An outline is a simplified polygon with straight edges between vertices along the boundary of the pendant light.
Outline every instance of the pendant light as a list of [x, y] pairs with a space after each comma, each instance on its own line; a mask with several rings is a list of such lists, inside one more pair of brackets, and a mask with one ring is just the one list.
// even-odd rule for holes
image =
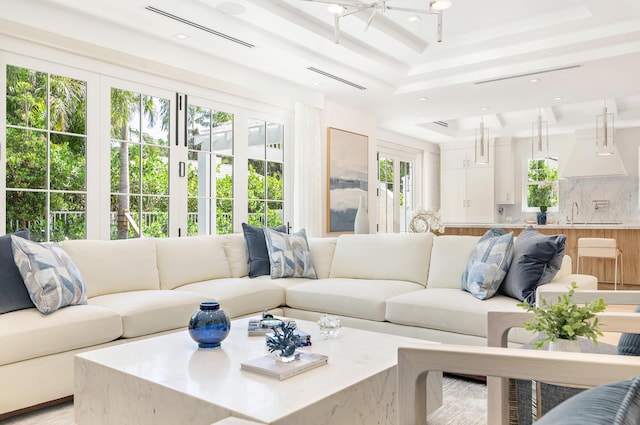
[[483, 116], [482, 116], [479, 129], [476, 129], [475, 146], [475, 160], [476, 164], [489, 164], [489, 129], [485, 127], [484, 122]]
[[615, 131], [614, 122], [614, 114], [607, 111], [606, 102], [603, 108], [603, 113], [596, 116], [596, 154], [602, 156], [614, 154], [614, 135]]
[[548, 158], [549, 154], [548, 129], [548, 125], [547, 121], [543, 121], [539, 110], [538, 116], [536, 122], [532, 123], [532, 136], [531, 138], [532, 154], [531, 153], [532, 158]]

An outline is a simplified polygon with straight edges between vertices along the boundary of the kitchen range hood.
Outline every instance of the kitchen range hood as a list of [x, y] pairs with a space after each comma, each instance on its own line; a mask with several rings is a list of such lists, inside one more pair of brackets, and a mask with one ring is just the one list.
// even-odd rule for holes
[[576, 137], [576, 141], [570, 155], [565, 161], [565, 165], [560, 174], [560, 178], [579, 177], [627, 176], [625, 167], [617, 150], [611, 155], [605, 155], [601, 156], [596, 154], [595, 129], [591, 130], [580, 130], [575, 132]]

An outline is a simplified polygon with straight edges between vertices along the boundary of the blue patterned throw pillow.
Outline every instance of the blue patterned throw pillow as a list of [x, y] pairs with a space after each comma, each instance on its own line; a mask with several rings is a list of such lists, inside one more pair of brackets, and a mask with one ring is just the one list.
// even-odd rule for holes
[[38, 243], [18, 237], [12, 235], [11, 239], [15, 263], [23, 279], [30, 297], [38, 310], [44, 314], [48, 314], [66, 306], [87, 303], [86, 290], [81, 274], [64, 249], [58, 243]]
[[300, 277], [316, 279], [317, 278], [307, 240], [304, 228], [292, 234], [282, 233], [265, 227], [264, 231], [270, 262], [271, 278]]
[[513, 256], [513, 232], [505, 233], [496, 231], [496, 229], [491, 229], [484, 234], [473, 249], [470, 255], [464, 272], [461, 278], [461, 289], [469, 292], [475, 297], [482, 300], [490, 298], [494, 296], [505, 277], [509, 269]]

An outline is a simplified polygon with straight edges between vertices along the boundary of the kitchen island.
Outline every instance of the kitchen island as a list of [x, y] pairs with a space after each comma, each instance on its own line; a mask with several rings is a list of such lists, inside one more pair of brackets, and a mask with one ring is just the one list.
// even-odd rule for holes
[[[516, 236], [526, 227], [531, 225], [539, 232], [545, 234], [556, 234], [561, 233], [567, 235], [566, 252], [573, 259], [573, 272], [576, 273], [577, 257], [577, 242], [579, 238], [612, 238], [617, 240], [617, 244], [623, 254], [623, 285], [640, 285], [640, 265], [637, 258], [640, 254], [640, 224], [604, 224], [600, 223], [588, 224], [555, 224], [542, 225], [523, 223], [472, 224], [466, 223], [464, 224], [445, 224], [445, 235], [468, 235], [481, 236], [489, 229], [493, 227], [503, 228], [507, 231], [513, 231]], [[581, 268], [580, 273], [597, 276], [600, 282], [613, 282], [615, 261], [597, 258], [583, 258], [581, 260]]]

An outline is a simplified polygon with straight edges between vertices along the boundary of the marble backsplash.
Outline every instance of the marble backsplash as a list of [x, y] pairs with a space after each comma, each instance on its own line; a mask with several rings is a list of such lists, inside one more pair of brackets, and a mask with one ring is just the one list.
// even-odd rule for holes
[[[559, 180], [559, 212], [548, 212], [548, 219], [558, 224], [567, 224], [571, 219], [572, 205], [574, 209], [574, 222], [585, 223], [607, 223], [640, 224], [639, 188], [637, 176], [613, 176], [609, 177], [568, 178]], [[502, 215], [498, 212], [496, 217], [500, 223], [521, 223], [527, 220], [535, 220], [536, 213], [532, 212], [522, 212], [522, 205], [520, 203], [513, 205], [499, 205], [504, 208]]]

